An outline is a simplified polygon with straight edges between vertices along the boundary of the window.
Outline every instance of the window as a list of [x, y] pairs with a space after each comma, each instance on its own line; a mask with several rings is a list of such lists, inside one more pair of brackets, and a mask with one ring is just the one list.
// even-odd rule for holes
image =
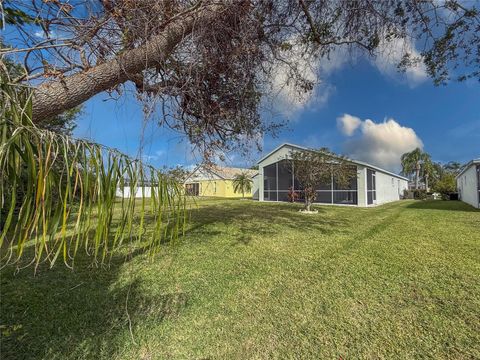
[[480, 165], [477, 165], [476, 168], [477, 178], [477, 182], [478, 198], [478, 203], [480, 208]]
[[370, 169], [367, 169], [367, 204], [373, 204], [376, 200], [376, 172]]
[[264, 200], [278, 201], [277, 200], [277, 163], [264, 167]]
[[187, 194], [193, 196], [198, 196], [199, 194], [199, 183], [191, 183], [185, 185], [186, 191]]
[[[264, 200], [271, 201], [288, 201], [288, 194], [291, 187], [299, 194], [299, 201], [303, 201], [303, 189], [300, 183], [294, 177], [292, 166], [290, 162], [286, 160], [282, 160], [278, 162], [264, 167]], [[329, 181], [320, 185], [317, 190], [316, 203], [343, 204], [354, 205], [358, 203], [357, 194], [357, 177], [355, 174], [346, 186], [339, 186], [332, 177], [333, 181]], [[356, 171], [356, 166], [352, 166], [354, 167]]]

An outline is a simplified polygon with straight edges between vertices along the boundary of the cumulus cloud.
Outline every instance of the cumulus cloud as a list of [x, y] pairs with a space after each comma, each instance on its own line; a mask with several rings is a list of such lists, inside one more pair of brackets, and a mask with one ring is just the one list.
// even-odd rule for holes
[[[334, 49], [328, 56], [320, 59], [311, 59], [300, 56], [303, 52], [295, 47], [283, 53], [285, 62], [279, 61], [271, 77], [273, 98], [272, 106], [275, 111], [294, 121], [298, 119], [301, 112], [306, 109], [319, 108], [325, 105], [336, 89], [328, 80], [333, 73], [340, 71], [349, 63], [355, 64], [362, 55], [349, 52], [348, 48], [339, 46]], [[406, 39], [395, 39], [388, 41], [383, 41], [379, 46], [376, 57], [370, 63], [379, 70], [383, 75], [414, 87], [427, 80], [428, 76], [422, 57], [412, 40]], [[315, 84], [313, 91], [309, 92], [299, 92], [294, 83], [292, 73], [288, 63], [296, 64], [299, 75]], [[407, 52], [411, 61], [411, 66], [407, 67], [404, 73], [398, 71], [398, 66]]]
[[[293, 78], [292, 70], [287, 63], [279, 62], [275, 68], [271, 79], [272, 85], [272, 90], [274, 98], [274, 104], [275, 109], [287, 117], [293, 117], [294, 114], [308, 106], [312, 101], [314, 97], [314, 92], [303, 92], [298, 90], [295, 85]], [[317, 73], [318, 69], [315, 63], [299, 56], [298, 52], [291, 50], [286, 56], [286, 61], [295, 64], [298, 70], [298, 75], [315, 84], [319, 84], [319, 79]]]
[[356, 117], [349, 114], [345, 114], [337, 118], [337, 125], [342, 133], [347, 136], [352, 136], [356, 129], [360, 126], [362, 122], [360, 118]]
[[412, 41], [404, 39], [396, 39], [389, 41], [385, 41], [380, 44], [377, 56], [374, 60], [374, 63], [381, 73], [389, 77], [397, 79], [402, 77], [402, 74], [398, 70], [398, 65], [402, 60], [404, 55], [407, 53], [413, 61], [412, 66], [407, 67], [404, 76], [407, 83], [412, 87], [416, 86], [425, 81], [428, 77], [424, 63], [422, 62], [422, 58]]
[[[376, 123], [372, 120], [368, 119], [361, 121], [349, 136], [355, 135], [355, 129], [358, 129], [358, 133], [344, 143], [344, 150], [351, 158], [368, 162], [393, 171], [400, 171], [400, 161], [401, 155], [418, 147], [423, 149], [423, 142], [418, 136], [412, 128], [402, 126], [396, 120], [389, 118], [380, 123]], [[348, 115], [354, 118], [354, 116]]]

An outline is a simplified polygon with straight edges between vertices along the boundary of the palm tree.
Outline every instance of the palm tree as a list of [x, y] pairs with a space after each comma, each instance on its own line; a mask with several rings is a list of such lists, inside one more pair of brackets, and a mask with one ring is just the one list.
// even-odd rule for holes
[[451, 161], [444, 165], [444, 168], [445, 170], [455, 174], [456, 173], [461, 169], [463, 165], [459, 162], [455, 161]]
[[401, 158], [402, 170], [403, 175], [409, 175], [414, 174], [415, 184], [415, 189], [418, 189], [419, 185], [420, 174], [422, 167], [425, 162], [431, 162], [430, 157], [431, 156], [424, 152], [419, 148], [417, 148], [412, 151], [408, 153], [403, 154]]
[[[9, 76], [0, 71], [0, 135], [2, 139], [0, 147], [0, 266], [18, 263], [27, 256], [31, 256], [31, 264], [36, 267], [45, 262], [52, 266], [61, 258], [66, 266], [72, 267], [76, 257], [83, 248], [95, 264], [108, 262], [116, 251], [131, 249], [146, 250], [150, 255], [154, 255], [165, 241], [174, 241], [183, 233], [186, 220], [184, 191], [180, 184], [156, 169], [117, 151], [92, 142], [74, 139], [67, 135], [39, 128], [32, 121], [32, 97], [30, 88], [13, 84]], [[136, 199], [135, 190], [117, 200], [117, 193], [127, 187], [142, 188], [140, 199]], [[154, 214], [151, 236], [145, 236], [146, 217]], [[151, 199], [147, 200], [146, 187], [147, 182], [151, 190]], [[32, 254], [24, 250], [28, 247], [32, 248]]]
[[431, 160], [431, 158], [429, 154], [424, 153], [423, 158], [422, 168], [423, 176], [425, 184], [425, 188], [428, 193], [429, 190], [429, 180], [435, 177], [435, 168], [434, 164]]
[[252, 189], [252, 180], [249, 175], [245, 172], [243, 172], [236, 175], [235, 176], [233, 180], [234, 191], [237, 193], [240, 192], [242, 193], [242, 197], [245, 198], [245, 192], [250, 192]]

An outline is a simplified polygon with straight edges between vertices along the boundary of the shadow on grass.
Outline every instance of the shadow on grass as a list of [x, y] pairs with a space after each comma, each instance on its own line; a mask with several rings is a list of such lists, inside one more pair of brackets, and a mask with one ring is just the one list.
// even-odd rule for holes
[[[40, 266], [35, 277], [31, 266], [14, 275], [14, 267], [7, 267], [1, 270], [1, 354], [2, 359], [76, 359], [111, 358], [116, 356], [120, 350], [125, 349], [125, 342], [132, 342], [129, 330], [129, 317], [133, 330], [137, 326], [145, 326], [157, 324], [166, 319], [178, 316], [187, 305], [188, 295], [182, 292], [153, 295], [146, 295], [139, 281], [134, 279], [129, 280], [122, 267], [129, 266], [123, 256], [113, 258], [108, 269], [91, 267], [91, 259], [80, 254], [73, 271], [58, 263], [51, 270], [46, 266]], [[128, 314], [125, 308], [128, 293]]]
[[416, 201], [408, 205], [407, 208], [415, 209], [434, 210], [458, 211], [465, 212], [480, 212], [480, 210], [475, 208], [472, 206], [461, 201], [451, 200], [446, 201], [444, 200], [416, 200]]
[[231, 203], [227, 206], [220, 204], [209, 204], [208, 209], [200, 207], [191, 211], [191, 225], [187, 231], [187, 234], [193, 234], [200, 233], [204, 235], [214, 236], [223, 233], [215, 225], [222, 225], [238, 229], [235, 243], [248, 245], [252, 239], [256, 237], [263, 237], [271, 235], [278, 235], [278, 232], [284, 230], [285, 226], [302, 231], [315, 231], [321, 234], [328, 235], [344, 231], [347, 221], [341, 218], [337, 218], [333, 219], [324, 217], [327, 210], [317, 207], [318, 213], [313, 215], [299, 213], [298, 211], [302, 206], [298, 204], [261, 204], [264, 206], [251, 206], [246, 202]]
[[[12, 266], [0, 270], [1, 305], [0, 309], [1, 359], [71, 359], [110, 358], [121, 357], [124, 350], [129, 347], [134, 347], [129, 330], [129, 317], [134, 335], [136, 327], [158, 326], [160, 322], [179, 316], [188, 306], [188, 294], [182, 292], [156, 293], [142, 289], [142, 282], [135, 279], [135, 274], [128, 274], [129, 264], [124, 255], [113, 256], [108, 269], [91, 267], [91, 258], [79, 253], [73, 271], [59, 263], [49, 270], [47, 265], [41, 265], [35, 277], [31, 266], [16, 274]], [[299, 205], [285, 204], [264, 204], [252, 206], [248, 201], [219, 202], [191, 210], [186, 240], [187, 244], [199, 238], [206, 239], [225, 233], [225, 227], [235, 229], [233, 245], [248, 245], [251, 241], [281, 232], [286, 226], [303, 231], [307, 230], [327, 234], [344, 231], [346, 219], [324, 217], [328, 210], [320, 208], [317, 215], [298, 214]], [[32, 257], [33, 248], [26, 248], [26, 258]], [[128, 293], [128, 314], [125, 308]], [[134, 261], [139, 251], [128, 261]]]

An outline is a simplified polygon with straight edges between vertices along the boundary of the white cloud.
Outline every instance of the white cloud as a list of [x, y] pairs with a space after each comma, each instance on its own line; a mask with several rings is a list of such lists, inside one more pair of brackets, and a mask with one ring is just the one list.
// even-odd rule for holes
[[34, 32], [34, 36], [41, 39], [50, 39], [55, 38], [57, 37], [55, 31], [49, 31], [48, 33], [43, 31], [44, 30], [36, 30], [38, 31]]
[[380, 44], [377, 55], [373, 62], [382, 74], [395, 79], [401, 79], [402, 75], [398, 70], [398, 65], [402, 60], [404, 54], [408, 53], [411, 59], [416, 61], [414, 65], [407, 67], [407, 68], [403, 76], [406, 81], [411, 87], [415, 87], [426, 80], [428, 76], [421, 55], [415, 47], [412, 41], [405, 39], [394, 39], [390, 41], [384, 41]]
[[[301, 113], [306, 109], [318, 109], [325, 105], [336, 89], [328, 80], [330, 75], [342, 69], [349, 63], [354, 64], [362, 55], [349, 51], [347, 47], [338, 46], [326, 57], [318, 58], [306, 58], [299, 55], [304, 52], [295, 47], [288, 51], [283, 52], [285, 62], [278, 61], [271, 78], [271, 88], [273, 97], [270, 104], [274, 111], [293, 121], [298, 120]], [[394, 39], [389, 41], [383, 41], [378, 48], [377, 55], [371, 62], [383, 75], [398, 81], [406, 83], [412, 88], [427, 80], [428, 76], [420, 54], [411, 40], [407, 39]], [[300, 92], [295, 86], [288, 63], [295, 64], [301, 76], [315, 84], [313, 91], [309, 92]], [[407, 67], [404, 73], [398, 71], [398, 66], [407, 52], [413, 64]]]
[[142, 154], [141, 156], [142, 160], [148, 163], [152, 161], [156, 161], [163, 157], [166, 154], [164, 150], [158, 150], [151, 154]]
[[[326, 81], [329, 75], [343, 67], [347, 61], [351, 58], [344, 47], [338, 47], [327, 56], [320, 59], [312, 58], [308, 58], [300, 56], [303, 52], [297, 48], [292, 49], [283, 53], [285, 62], [278, 62], [271, 79], [272, 87], [272, 91], [274, 98], [272, 104], [275, 111], [294, 121], [298, 119], [301, 112], [306, 109], [316, 109], [320, 108], [327, 103], [330, 97], [335, 91], [335, 87]], [[299, 75], [315, 84], [313, 91], [307, 92], [299, 91], [291, 79], [292, 74], [287, 63], [295, 64], [298, 70]]]
[[423, 149], [423, 143], [412, 128], [405, 127], [399, 124], [396, 120], [389, 118], [380, 123], [376, 123], [368, 118], [359, 124], [360, 133], [356, 136], [348, 140], [344, 144], [345, 151], [351, 158], [368, 162], [393, 171], [400, 171], [400, 161], [401, 155], [418, 147]]
[[[273, 105], [277, 111], [290, 118], [297, 112], [308, 106], [314, 97], [314, 92], [302, 92], [297, 89], [294, 82], [291, 78], [292, 74], [290, 68], [287, 63], [279, 62], [275, 68], [272, 78], [272, 91], [275, 98]], [[298, 55], [298, 52], [291, 50], [286, 56], [286, 61], [296, 65], [300, 76], [316, 84], [319, 80], [317, 74], [318, 70], [314, 62], [310, 62]]]
[[337, 118], [337, 125], [343, 134], [347, 136], [352, 136], [356, 129], [360, 126], [362, 122], [360, 118], [347, 114], [345, 114]]

